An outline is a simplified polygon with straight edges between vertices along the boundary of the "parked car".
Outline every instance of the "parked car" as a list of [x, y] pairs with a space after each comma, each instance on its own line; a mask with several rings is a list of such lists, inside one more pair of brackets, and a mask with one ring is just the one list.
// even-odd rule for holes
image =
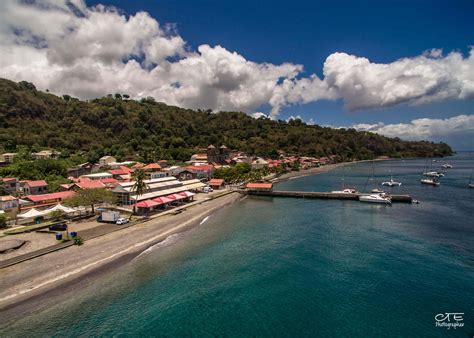
[[116, 224], [119, 225], [127, 224], [129, 221], [128, 219], [124, 218], [119, 218], [118, 220], [117, 218]]
[[208, 193], [213, 191], [213, 189], [209, 186], [207, 186], [203, 188], [203, 192]]
[[67, 224], [65, 223], [58, 223], [53, 225], [52, 225], [47, 228], [51, 231], [66, 231], [67, 229]]

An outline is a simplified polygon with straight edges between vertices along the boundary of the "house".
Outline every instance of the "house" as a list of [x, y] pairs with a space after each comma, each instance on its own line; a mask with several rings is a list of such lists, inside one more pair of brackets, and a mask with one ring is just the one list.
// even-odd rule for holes
[[99, 167], [95, 164], [91, 164], [93, 163], [86, 162], [73, 167], [67, 168], [67, 176], [77, 178], [81, 176], [90, 174], [94, 172]]
[[15, 197], [10, 195], [5, 195], [7, 196], [0, 196], [0, 210], [6, 212], [15, 211], [17, 210], [19, 206], [19, 202], [18, 198]]
[[159, 164], [155, 163], [150, 163], [141, 168], [143, 170], [147, 172], [150, 172], [157, 171], [161, 170], [161, 166]]
[[210, 187], [211, 187], [215, 190], [219, 190], [224, 188], [225, 186], [225, 184], [224, 179], [211, 179], [208, 183]]
[[116, 163], [117, 162], [116, 158], [115, 158], [111, 156], [104, 156], [99, 159], [99, 164], [101, 167], [106, 166], [112, 163]]
[[153, 172], [149, 173], [150, 177], [150, 179], [153, 179], [165, 177], [169, 176], [169, 172], [167, 171], [155, 171], [157, 172]]
[[47, 159], [51, 158], [56, 159], [60, 154], [60, 152], [57, 152], [53, 150], [42, 150], [42, 151], [34, 153], [31, 154], [32, 157], [37, 160], [40, 159]]
[[204, 179], [208, 180], [213, 177], [212, 176], [214, 172], [214, 166], [210, 165], [201, 165], [197, 166], [187, 166], [183, 168], [195, 174], [196, 175], [195, 177], [199, 179]]
[[262, 158], [259, 157], [252, 161], [251, 166], [252, 170], [258, 170], [266, 168], [268, 168], [268, 162]]
[[225, 162], [225, 160], [229, 159], [229, 156], [230, 152], [228, 148], [224, 145], [223, 145], [218, 148], [217, 148], [211, 144], [207, 148], [207, 162], [212, 163], [218, 163], [220, 164]]
[[81, 189], [102, 189], [106, 188], [106, 185], [101, 181], [103, 180], [85, 180], [83, 181], [77, 182], [72, 184], [72, 186], [67, 190], [73, 190], [75, 191]]
[[125, 166], [121, 166], [117, 169], [113, 169], [108, 171], [109, 174], [112, 174], [112, 178], [116, 179], [117, 180], [123, 180], [123, 177], [127, 177], [128, 179], [129, 180], [134, 170], [129, 168]]
[[20, 184], [17, 178], [13, 178], [6, 177], [1, 179], [3, 182], [4, 192], [10, 195], [17, 196], [19, 196], [18, 195], [20, 191]]
[[18, 153], [5, 153], [0, 155], [0, 161], [3, 162], [12, 163], [14, 159], [14, 157], [18, 155]]
[[271, 183], [248, 183], [246, 186], [247, 190], [254, 191], [271, 191], [273, 187], [273, 184]]
[[48, 183], [44, 180], [23, 180], [25, 181], [20, 181], [21, 190], [23, 195], [37, 195], [44, 194], [48, 193]]
[[190, 161], [187, 163], [195, 164], [199, 164], [199, 163], [203, 164], [207, 164], [208, 162], [208, 157], [206, 153], [198, 153], [192, 155]]
[[197, 177], [196, 173], [193, 172], [189, 170], [184, 170], [180, 172], [178, 173], [180, 174], [175, 175], [176, 179], [177, 177], [179, 181], [182, 181], [194, 179]]
[[113, 178], [113, 175], [107, 172], [102, 172], [98, 173], [90, 174], [87, 175], [83, 175], [79, 178], [87, 178], [91, 180], [98, 180], [110, 178]]
[[35, 205], [44, 205], [55, 204], [64, 200], [65, 199], [70, 198], [75, 194], [74, 191], [63, 191], [61, 192], [51, 193], [40, 195], [29, 195], [24, 198], [26, 200], [34, 204]]

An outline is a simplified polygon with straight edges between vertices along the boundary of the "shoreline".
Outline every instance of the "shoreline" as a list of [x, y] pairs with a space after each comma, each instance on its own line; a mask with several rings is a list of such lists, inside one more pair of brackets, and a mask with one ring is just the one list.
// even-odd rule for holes
[[[120, 230], [86, 242], [86, 246], [94, 245], [91, 251], [80, 252], [85, 246], [69, 248], [11, 266], [0, 271], [0, 276], [4, 281], [4, 289], [0, 291], [0, 311], [6, 323], [26, 315], [45, 309], [66, 293], [86, 287], [96, 279], [108, 274], [129, 263], [150, 247], [162, 242], [172, 235], [185, 232], [199, 225], [201, 221], [216, 211], [246, 198], [235, 191], [189, 207], [182, 213], [176, 216], [168, 215], [137, 224], [132, 227]], [[343, 166], [372, 161], [371, 159], [351, 162], [344, 162], [303, 170], [286, 173], [272, 180], [273, 184], [297, 178], [328, 172]], [[140, 238], [129, 239], [119, 250], [112, 251], [105, 255], [95, 254], [104, 252], [103, 247], [111, 246], [115, 250], [114, 242], [118, 238], [134, 232], [141, 232]], [[58, 269], [57, 273], [48, 273], [55, 258], [60, 259], [62, 253], [70, 260], [76, 256], [87, 261], [84, 265], [78, 264], [77, 259], [72, 259], [72, 264], [63, 261], [63, 269], [56, 265], [51, 270]], [[29, 275], [23, 270], [36, 266]], [[393, 159], [379, 159], [378, 162]], [[16, 273], [19, 278], [11, 277]]]
[[[191, 207], [179, 215], [160, 218], [109, 234], [101, 238], [89, 240], [81, 247], [72, 247], [11, 266], [0, 271], [0, 275], [4, 288], [0, 292], [0, 310], [5, 324], [18, 318], [46, 308], [66, 293], [87, 286], [95, 279], [110, 273], [130, 262], [148, 248], [161, 242], [172, 235], [185, 232], [199, 225], [200, 221], [214, 212], [239, 201], [244, 197], [235, 192], [202, 203]], [[136, 233], [119, 248], [110, 252], [104, 249], [116, 247], [116, 239]], [[58, 269], [58, 264], [55, 264], [55, 259], [63, 259], [63, 269]], [[80, 264], [81, 257], [85, 260], [84, 264]], [[89, 250], [83, 251], [89, 246]]]
[[277, 183], [284, 182], [289, 180], [307, 176], [329, 172], [337, 168], [350, 165], [368, 162], [377, 161], [375, 162], [394, 160], [398, 160], [391, 158], [382, 158], [384, 159], [367, 160], [363, 160], [348, 162], [343, 162], [332, 164], [322, 166], [298, 171], [292, 171], [284, 174], [270, 181], [273, 183]]

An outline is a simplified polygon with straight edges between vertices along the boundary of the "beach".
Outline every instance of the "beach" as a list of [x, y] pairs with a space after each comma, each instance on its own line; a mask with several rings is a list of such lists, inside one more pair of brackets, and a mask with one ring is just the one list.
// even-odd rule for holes
[[75, 289], [82, 283], [90, 283], [94, 277], [117, 268], [135, 257], [148, 248], [164, 240], [174, 234], [183, 232], [199, 224], [201, 220], [218, 210], [241, 199], [242, 195], [238, 193], [231, 193], [220, 197], [195, 205], [176, 215], [168, 215], [156, 218], [110, 234], [87, 241], [83, 246], [74, 246], [5, 268], [0, 271], [0, 277], [2, 281], [2, 289], [0, 293], [0, 309], [4, 320], [11, 320], [47, 306], [49, 302], [54, 302], [56, 297], [70, 289]]

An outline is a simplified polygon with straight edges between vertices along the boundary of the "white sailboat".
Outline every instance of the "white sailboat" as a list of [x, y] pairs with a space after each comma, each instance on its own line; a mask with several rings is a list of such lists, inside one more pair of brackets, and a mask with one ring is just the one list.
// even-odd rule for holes
[[345, 188], [345, 166], [342, 167], [343, 172], [342, 185], [342, 190], [332, 191], [332, 193], [345, 194], [356, 194], [357, 192], [355, 189], [351, 188]]
[[393, 187], [397, 186], [401, 186], [402, 184], [403, 183], [399, 182], [393, 180], [393, 176], [392, 167], [390, 170], [391, 177], [390, 181], [388, 181], [382, 182], [382, 185], [385, 186]]
[[380, 193], [376, 194], [364, 195], [359, 196], [359, 201], [362, 202], [374, 203], [383, 204], [388, 204], [390, 205], [392, 203], [391, 200], [390, 196], [389, 196], [384, 193]]
[[440, 184], [439, 180], [438, 180], [435, 178], [423, 178], [422, 180], [421, 178], [421, 183], [424, 184], [436, 186], [439, 186]]
[[445, 169], [450, 169], [454, 167], [450, 164], [448, 163], [445, 163], [442, 167]]

